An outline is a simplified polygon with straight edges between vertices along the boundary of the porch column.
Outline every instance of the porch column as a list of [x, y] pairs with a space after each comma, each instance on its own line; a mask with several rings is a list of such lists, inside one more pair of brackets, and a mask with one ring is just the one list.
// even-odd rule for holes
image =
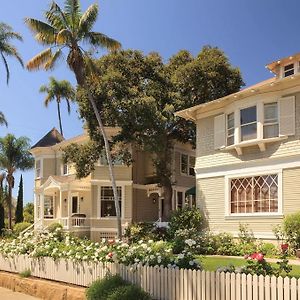
[[44, 194], [42, 194], [44, 193], [40, 194], [40, 214], [41, 224], [43, 227], [44, 223]]
[[59, 216], [60, 220], [63, 216], [62, 215], [63, 208], [62, 199], [62, 192], [60, 188], [59, 193], [59, 198], [60, 196], [59, 201], [59, 212], [60, 210]]
[[68, 220], [68, 229], [71, 228], [71, 199], [72, 201], [71, 196], [71, 192], [69, 188], [68, 191], [68, 197], [67, 197], [68, 199], [67, 204]]

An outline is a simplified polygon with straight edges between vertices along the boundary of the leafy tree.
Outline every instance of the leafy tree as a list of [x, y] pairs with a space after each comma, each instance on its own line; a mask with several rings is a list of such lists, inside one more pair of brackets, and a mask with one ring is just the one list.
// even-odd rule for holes
[[4, 189], [3, 184], [5, 178], [5, 174], [1, 174], [0, 177], [0, 234], [2, 234], [2, 232], [5, 227], [5, 214], [4, 203], [6, 199], [6, 194]]
[[[86, 83], [86, 79], [88, 75], [94, 72], [94, 67], [90, 57], [92, 52], [88, 52], [84, 50], [83, 43], [92, 46], [93, 49], [99, 49], [103, 48], [114, 51], [121, 47], [120, 43], [102, 33], [91, 31], [98, 17], [98, 4], [93, 4], [83, 13], [81, 10], [79, 0], [65, 0], [64, 8], [61, 8], [57, 3], [53, 1], [49, 9], [45, 13], [46, 22], [26, 17], [25, 22], [34, 33], [37, 41], [44, 45], [50, 46], [30, 60], [27, 64], [28, 70], [44, 69], [48, 70], [53, 68], [63, 53], [63, 49], [67, 49], [67, 63], [70, 69], [74, 72], [78, 85], [87, 90], [89, 102], [88, 104], [92, 109], [92, 113], [96, 118], [103, 138], [109, 169], [110, 176], [112, 184], [117, 217], [118, 236], [121, 237], [121, 226], [120, 211], [118, 197], [108, 139], [105, 132], [102, 120], [101, 111], [97, 110], [95, 100], [89, 92]], [[53, 53], [52, 48], [57, 50]]]
[[23, 178], [21, 174], [20, 180], [18, 193], [16, 209], [15, 214], [15, 223], [18, 223], [23, 222], [24, 219], [23, 214]]
[[[121, 130], [114, 140], [132, 144], [152, 154], [158, 180], [164, 190], [165, 206], [165, 219], [169, 218], [172, 198], [172, 179], [173, 151], [175, 142], [194, 143], [195, 139], [195, 128], [193, 123], [175, 116], [173, 112], [198, 104], [203, 103], [228, 94], [238, 91], [243, 84], [239, 70], [231, 66], [227, 58], [220, 49], [207, 46], [194, 58], [188, 51], [181, 51], [172, 57], [165, 64], [158, 53], [152, 53], [146, 56], [138, 51], [122, 51], [104, 56], [97, 61], [98, 76], [91, 76], [88, 81], [89, 89], [95, 99], [98, 110], [103, 111], [104, 122], [112, 126], [119, 126]], [[88, 105], [88, 96], [85, 89], [80, 89], [77, 99], [81, 116], [87, 120], [90, 132], [94, 133], [97, 125]], [[85, 154], [77, 152], [77, 163]], [[95, 141], [97, 137], [95, 134], [91, 136]], [[77, 166], [76, 155], [73, 157]], [[89, 171], [85, 169], [85, 176]]]
[[30, 202], [26, 204], [24, 208], [24, 222], [31, 223], [35, 222], [34, 221], [34, 204]]
[[33, 158], [29, 152], [30, 146], [28, 138], [24, 137], [16, 138], [13, 134], [9, 134], [4, 137], [0, 139], [0, 167], [6, 174], [6, 180], [8, 184], [8, 219], [8, 223], [9, 229], [12, 229], [12, 190], [14, 186], [14, 174], [16, 170], [27, 170], [33, 168], [34, 162]]
[[0, 24], [0, 55], [4, 64], [6, 71], [6, 76], [7, 84], [8, 84], [10, 76], [10, 72], [8, 64], [6, 57], [13, 57], [17, 59], [23, 68], [23, 63], [22, 59], [17, 50], [15, 46], [14, 46], [9, 42], [13, 39], [16, 39], [22, 41], [22, 37], [20, 34], [13, 31], [12, 27], [2, 22]]
[[64, 99], [66, 100], [68, 113], [70, 114], [71, 107], [70, 106], [70, 101], [74, 101], [75, 99], [75, 91], [70, 82], [66, 80], [57, 81], [54, 77], [50, 77], [49, 80], [50, 79], [49, 85], [42, 85], [40, 88], [40, 92], [45, 93], [47, 94], [44, 103], [45, 106], [48, 107], [48, 104], [53, 101], [56, 101], [57, 105], [57, 109], [60, 131], [60, 132], [63, 137], [63, 131], [61, 117], [60, 104], [63, 98]]

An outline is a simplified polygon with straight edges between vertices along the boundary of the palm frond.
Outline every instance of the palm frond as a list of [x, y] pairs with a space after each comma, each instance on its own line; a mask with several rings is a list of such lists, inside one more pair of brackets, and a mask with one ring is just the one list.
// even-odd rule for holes
[[12, 39], [16, 39], [20, 41], [23, 41], [23, 38], [22, 37], [19, 33], [11, 31], [10, 32], [6, 32], [5, 37], [7, 40]]
[[25, 18], [25, 23], [34, 34], [35, 32], [35, 39], [39, 42], [43, 44], [51, 44], [55, 43], [57, 33], [55, 28], [52, 26], [42, 21], [30, 18]]
[[15, 47], [9, 44], [5, 44], [4, 46], [3, 44], [0, 50], [2, 53], [8, 56], [10, 56], [14, 57], [18, 60], [22, 67], [24, 67], [24, 64], [22, 59], [20, 55]]
[[29, 70], [37, 70], [45, 67], [45, 65], [51, 58], [52, 60], [52, 52], [51, 48], [49, 48], [41, 52], [35, 56], [26, 64], [26, 68]]
[[8, 64], [5, 57], [4, 56], [2, 52], [0, 52], [2, 58], [6, 71], [6, 78], [7, 84], [8, 84], [10, 76], [10, 72], [9, 69]]
[[92, 5], [88, 7], [88, 8], [81, 17], [79, 23], [78, 35], [81, 37], [84, 36], [85, 33], [90, 32], [92, 28], [96, 21], [98, 14], [98, 5], [96, 4], [92, 4]]
[[50, 70], [54, 69], [54, 68], [56, 64], [62, 56], [63, 54], [61, 49], [58, 49], [50, 59], [46, 62], [44, 66], [45, 70]]
[[71, 110], [70, 101], [67, 99], [66, 98], [67, 108], [68, 114], [70, 114]]
[[0, 112], [0, 124], [4, 124], [7, 128], [8, 125], [7, 121], [3, 113], [4, 112]]
[[70, 44], [70, 43], [72, 39], [72, 33], [67, 29], [62, 29], [57, 35], [56, 39], [56, 43], [61, 45], [66, 44]]
[[48, 21], [49, 21], [50, 25], [57, 29], [57, 30], [61, 30], [68, 27], [68, 24], [65, 16], [64, 13], [58, 4], [57, 4], [53, 1], [51, 5], [50, 10], [46, 11], [45, 16]]
[[121, 44], [117, 41], [111, 38], [104, 34], [96, 32], [90, 32], [85, 35], [84, 40], [85, 40], [92, 44], [93, 46], [107, 49], [111, 51], [113, 51], [117, 50], [121, 48]]
[[79, 21], [81, 17], [80, 1], [78, 0], [65, 0], [65, 3], [64, 10], [66, 18], [71, 26], [73, 32], [77, 27], [78, 29]]

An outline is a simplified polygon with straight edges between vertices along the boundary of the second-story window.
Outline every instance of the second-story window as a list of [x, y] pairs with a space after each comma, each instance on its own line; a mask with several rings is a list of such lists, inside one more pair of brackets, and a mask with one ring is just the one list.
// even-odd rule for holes
[[272, 102], [274, 103], [270, 103], [264, 104], [264, 118], [263, 137], [265, 138], [269, 138], [276, 137], [279, 135], [279, 131], [278, 112], [278, 103], [276, 102]]
[[234, 113], [231, 113], [227, 115], [227, 146], [233, 145], [234, 143], [234, 125], [235, 127], [234, 120]]
[[190, 156], [186, 154], [181, 154], [181, 158], [180, 167], [181, 174], [189, 175], [190, 176], [194, 176], [195, 174], [194, 168], [195, 166], [195, 158], [194, 156]]
[[283, 77], [287, 77], [293, 75], [294, 75], [294, 65], [293, 63], [285, 66], [284, 65], [283, 73]]
[[258, 138], [257, 137], [257, 115], [256, 106], [246, 108], [240, 110], [240, 114], [241, 134], [241, 141], [245, 141]]
[[41, 176], [41, 160], [36, 160], [35, 165], [35, 172], [36, 178], [40, 178]]
[[68, 175], [69, 171], [69, 169], [68, 164], [63, 164], [63, 168], [62, 169], [63, 175]]

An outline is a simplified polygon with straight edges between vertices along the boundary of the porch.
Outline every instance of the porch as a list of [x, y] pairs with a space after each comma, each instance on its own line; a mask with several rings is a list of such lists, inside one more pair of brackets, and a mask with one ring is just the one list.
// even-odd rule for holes
[[91, 187], [87, 182], [76, 179], [72, 176], [50, 176], [45, 183], [35, 190], [35, 214], [36, 218], [35, 221], [42, 227], [47, 227], [54, 223], [60, 223], [63, 227], [64, 230], [76, 232], [77, 231], [89, 231], [91, 223]]

